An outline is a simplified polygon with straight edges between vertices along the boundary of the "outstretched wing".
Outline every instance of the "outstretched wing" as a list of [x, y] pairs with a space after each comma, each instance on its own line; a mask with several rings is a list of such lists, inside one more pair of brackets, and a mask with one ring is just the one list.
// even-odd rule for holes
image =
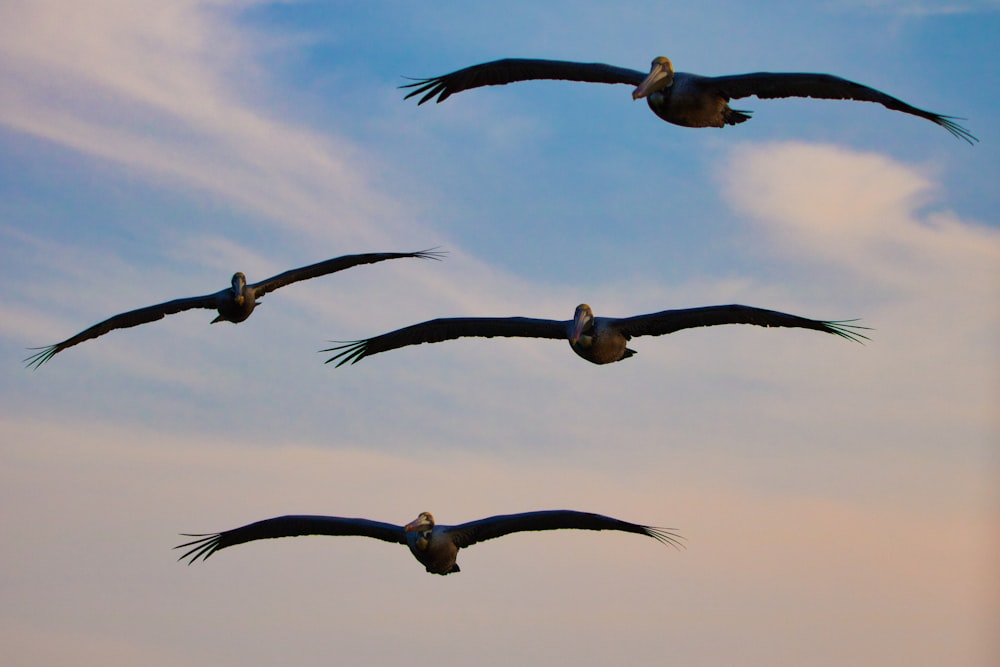
[[217, 309], [222, 300], [231, 292], [227, 289], [214, 294], [180, 299], [138, 309], [113, 316], [59, 343], [44, 347], [28, 349], [41, 350], [23, 360], [28, 367], [37, 369], [60, 351], [86, 341], [100, 336], [113, 330], [132, 327], [162, 319], [167, 315], [198, 308], [209, 309]]
[[173, 547], [177, 549], [189, 548], [178, 560], [190, 559], [187, 563], [192, 564], [200, 558], [204, 560], [220, 549], [255, 540], [310, 535], [351, 536], [369, 537], [389, 542], [406, 544], [406, 534], [402, 526], [364, 519], [306, 515], [289, 515], [260, 521], [235, 529], [213, 534], [182, 534], [198, 539]]
[[647, 75], [642, 72], [600, 63], [589, 63], [536, 59], [502, 59], [469, 67], [438, 77], [418, 79], [400, 88], [414, 88], [404, 99], [423, 94], [417, 104], [422, 104], [436, 96], [438, 104], [454, 93], [485, 86], [499, 85], [528, 80], [566, 80], [597, 83], [639, 85]]
[[445, 254], [434, 249], [406, 253], [372, 253], [348, 255], [330, 259], [307, 266], [289, 270], [256, 283], [251, 286], [257, 297], [292, 283], [317, 277], [340, 271], [363, 264], [370, 264], [397, 258], [419, 258], [440, 260]]
[[563, 339], [567, 337], [568, 322], [520, 317], [505, 318], [441, 318], [414, 325], [368, 339], [356, 341], [332, 341], [343, 343], [320, 351], [337, 353], [324, 363], [338, 361], [338, 367], [347, 363], [355, 363], [367, 356], [411, 345], [440, 342], [465, 337], [518, 337]]
[[460, 549], [479, 542], [517, 532], [568, 529], [599, 530], [613, 530], [641, 534], [651, 537], [665, 544], [680, 547], [682, 537], [668, 529], [657, 528], [633, 523], [598, 514], [569, 510], [549, 510], [506, 515], [499, 515], [454, 526], [442, 527]]
[[889, 109], [925, 118], [943, 127], [955, 136], [972, 144], [979, 140], [962, 126], [955, 122], [955, 117], [922, 110], [876, 89], [852, 81], [828, 74], [804, 73], [781, 73], [757, 72], [737, 75], [703, 78], [702, 82], [711, 86], [727, 98], [741, 98], [751, 96], [762, 98], [777, 98], [800, 97], [864, 101], [878, 103]]
[[627, 336], [663, 335], [690, 328], [730, 324], [747, 324], [766, 327], [787, 327], [811, 329], [837, 335], [856, 342], [869, 339], [861, 332], [870, 328], [849, 323], [855, 320], [835, 321], [816, 320], [776, 311], [742, 305], [734, 304], [672, 310], [615, 320], [612, 325]]

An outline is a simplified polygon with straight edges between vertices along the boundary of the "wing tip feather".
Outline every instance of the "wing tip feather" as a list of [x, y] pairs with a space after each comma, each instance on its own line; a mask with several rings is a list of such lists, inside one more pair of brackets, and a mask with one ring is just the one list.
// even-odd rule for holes
[[852, 323], [860, 320], [857, 319], [830, 321], [823, 322], [824, 328], [827, 332], [843, 338], [863, 345], [865, 341], [871, 341], [870, 337], [860, 332], [865, 331], [874, 331], [873, 327], [864, 326]]
[[438, 249], [442, 246], [436, 246], [428, 249], [414, 252], [412, 256], [416, 258], [429, 259], [440, 261], [447, 257], [448, 251]]
[[438, 95], [436, 102], [439, 103], [448, 98], [451, 94], [441, 77], [427, 78], [419, 78], [403, 77], [411, 80], [412, 83], [404, 84], [397, 87], [401, 89], [405, 89], [414, 88], [405, 95], [404, 100], [409, 99], [414, 96], [423, 95], [417, 102], [418, 106], [423, 104]]
[[355, 364], [367, 355], [367, 350], [368, 340], [359, 340], [355, 341], [327, 341], [338, 344], [318, 351], [321, 353], [330, 352], [337, 352], [323, 363], [326, 364], [339, 360], [334, 367], [338, 368], [348, 363]]
[[686, 548], [684, 542], [686, 538], [678, 533], [675, 528], [664, 528], [648, 526], [642, 526], [643, 533], [655, 539], [662, 544], [671, 546], [678, 550]]
[[25, 367], [34, 370], [38, 369], [53, 357], [56, 353], [60, 351], [59, 344], [49, 345], [50, 346], [26, 348], [30, 350], [40, 350], [23, 359], [21, 363], [25, 363]]
[[222, 538], [222, 533], [213, 533], [209, 534], [180, 534], [185, 537], [196, 537], [197, 539], [175, 546], [173, 549], [181, 549], [187, 547], [192, 547], [185, 552], [176, 560], [181, 561], [190, 558], [187, 563], [189, 566], [201, 559], [203, 562], [219, 549]]
[[937, 124], [941, 126], [948, 131], [955, 137], [965, 141], [971, 146], [975, 146], [980, 140], [956, 120], [967, 120], [963, 117], [952, 116], [937, 114], [932, 120]]

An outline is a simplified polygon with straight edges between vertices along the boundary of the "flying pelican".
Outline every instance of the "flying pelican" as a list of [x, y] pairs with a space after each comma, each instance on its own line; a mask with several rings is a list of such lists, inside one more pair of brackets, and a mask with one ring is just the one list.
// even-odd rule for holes
[[566, 80], [598, 83], [634, 85], [633, 99], [646, 98], [649, 108], [664, 121], [687, 127], [721, 127], [742, 123], [750, 118], [751, 111], [731, 109], [728, 104], [730, 99], [754, 96], [764, 99], [772, 98], [805, 97], [824, 99], [846, 99], [878, 103], [890, 109], [925, 118], [943, 127], [955, 136], [971, 144], [979, 140], [952, 117], [922, 110], [878, 90], [833, 75], [810, 73], [778, 73], [762, 72], [713, 77], [674, 71], [670, 59], [662, 56], [653, 59], [649, 73], [604, 64], [534, 59], [504, 59], [476, 65], [437, 77], [418, 79], [400, 88], [414, 88], [405, 98], [421, 95], [418, 105], [436, 97], [439, 103], [455, 93], [484, 86], [499, 85], [528, 80]]
[[658, 336], [689, 328], [727, 324], [749, 324], [767, 327], [794, 327], [811, 329], [837, 335], [858, 342], [868, 338], [858, 331], [867, 328], [844, 321], [815, 320], [770, 310], [736, 304], [672, 310], [626, 318], [595, 317], [589, 304], [577, 306], [573, 320], [561, 321], [520, 317], [500, 318], [445, 318], [428, 321], [364, 340], [352, 341], [333, 341], [341, 344], [320, 351], [337, 353], [324, 363], [338, 361], [337, 366], [357, 362], [367, 356], [411, 345], [433, 343], [465, 337], [515, 337], [567, 339], [576, 354], [595, 364], [607, 364], [625, 359], [637, 353], [626, 346], [631, 337], [646, 335]]
[[409, 253], [374, 253], [347, 255], [286, 271], [255, 284], [247, 284], [245, 275], [241, 272], [234, 273], [230, 287], [210, 295], [178, 299], [122, 313], [107, 319], [57, 344], [33, 349], [40, 351], [24, 359], [28, 367], [38, 368], [62, 350], [102, 335], [116, 329], [129, 328], [161, 319], [167, 315], [198, 308], [216, 310], [219, 314], [211, 323], [223, 321], [239, 323], [247, 319], [265, 294], [290, 284], [347, 269], [358, 265], [374, 263], [392, 259], [413, 257], [439, 260], [443, 254], [432, 249]]
[[401, 526], [364, 519], [306, 515], [278, 517], [260, 521], [235, 529], [213, 534], [183, 534], [198, 539], [179, 545], [175, 549], [189, 548], [178, 560], [190, 559], [189, 564], [206, 559], [220, 549], [255, 540], [306, 535], [361, 536], [407, 545], [414, 556], [430, 573], [444, 575], [461, 571], [456, 562], [458, 550], [482, 541], [517, 532], [565, 529], [614, 530], [645, 535], [679, 548], [681, 536], [669, 530], [631, 523], [598, 514], [569, 510], [550, 510], [495, 516], [453, 526], [436, 525], [430, 512], [423, 512], [409, 524]]

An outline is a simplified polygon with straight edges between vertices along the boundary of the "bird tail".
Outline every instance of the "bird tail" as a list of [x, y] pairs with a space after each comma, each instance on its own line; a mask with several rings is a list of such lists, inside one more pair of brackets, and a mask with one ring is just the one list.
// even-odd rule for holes
[[734, 125], [745, 122], [750, 119], [753, 112], [749, 110], [739, 110], [730, 108], [725, 111], [724, 122], [728, 125]]

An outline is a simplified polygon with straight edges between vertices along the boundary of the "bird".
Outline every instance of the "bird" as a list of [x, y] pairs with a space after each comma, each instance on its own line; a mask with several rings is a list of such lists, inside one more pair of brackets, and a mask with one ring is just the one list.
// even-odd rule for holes
[[337, 362], [336, 366], [356, 363], [365, 357], [411, 345], [440, 342], [465, 337], [514, 337], [567, 339], [576, 355], [594, 364], [608, 364], [626, 359], [637, 353], [626, 345], [633, 336], [669, 334], [687, 328], [728, 324], [749, 324], [767, 327], [793, 327], [811, 329], [833, 334], [858, 343], [869, 338], [860, 332], [869, 328], [854, 324], [855, 320], [830, 321], [816, 320], [771, 310], [736, 304], [669, 310], [626, 318], [595, 317], [590, 306], [585, 303], [577, 307], [572, 320], [562, 321], [521, 317], [497, 318], [441, 318], [413, 325], [368, 339], [353, 341], [331, 341], [339, 344], [320, 351], [337, 353], [323, 363]]
[[344, 270], [356, 266], [400, 258], [419, 258], [440, 260], [444, 253], [433, 249], [414, 252], [400, 253], [367, 253], [341, 256], [284, 272], [257, 283], [247, 284], [245, 273], [237, 272], [232, 276], [230, 287], [213, 294], [178, 299], [118, 314], [94, 325], [63, 341], [49, 346], [30, 348], [38, 351], [23, 360], [27, 367], [37, 369], [58, 353], [77, 344], [96, 338], [116, 329], [129, 328], [161, 319], [168, 315], [192, 309], [204, 309], [215, 310], [219, 313], [211, 323], [224, 321], [238, 323], [245, 321], [252, 313], [263, 296], [268, 293], [290, 284]]
[[518, 532], [566, 529], [615, 530], [645, 535], [680, 549], [682, 537], [671, 528], [665, 529], [636, 524], [599, 514], [570, 510], [547, 510], [494, 516], [453, 526], [437, 525], [430, 512], [421, 512], [417, 518], [404, 526], [365, 519], [310, 515], [289, 515], [259, 521], [232, 530], [210, 534], [182, 534], [182, 536], [199, 538], [174, 547], [188, 550], [179, 557], [179, 562], [188, 559], [189, 566], [199, 559], [205, 560], [220, 549], [256, 540], [307, 535], [360, 536], [406, 545], [428, 573], [444, 575], [461, 571], [456, 561], [459, 549], [487, 540]]
[[961, 119], [919, 109], [876, 89], [829, 74], [760, 72], [713, 77], [675, 71], [669, 58], [660, 55], [652, 61], [649, 73], [605, 64], [551, 60], [509, 58], [475, 65], [438, 77], [415, 79], [399, 88], [413, 88], [404, 99], [420, 95], [419, 105], [435, 97], [438, 104], [457, 92], [475, 88], [531, 80], [567, 80], [584, 82], [634, 85], [633, 99], [646, 98], [648, 106], [658, 117], [672, 124], [695, 128], [735, 125], [750, 119], [752, 111], [731, 109], [728, 100], [754, 96], [763, 99], [797, 97], [828, 99], [845, 99], [879, 103], [889, 109], [925, 118], [941, 126], [960, 139], [972, 144], [979, 140], [955, 120]]

